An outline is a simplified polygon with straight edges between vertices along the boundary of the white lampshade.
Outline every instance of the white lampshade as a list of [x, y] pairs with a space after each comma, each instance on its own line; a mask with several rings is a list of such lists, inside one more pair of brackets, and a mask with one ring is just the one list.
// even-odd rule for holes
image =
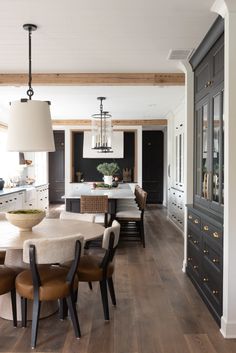
[[11, 103], [10, 110], [10, 115], [8, 127], [8, 140], [7, 145], [8, 151], [27, 152], [41, 152], [39, 151], [51, 152], [55, 151], [54, 139], [53, 134], [50, 111], [48, 102], [35, 100], [27, 100], [25, 101], [15, 101]]

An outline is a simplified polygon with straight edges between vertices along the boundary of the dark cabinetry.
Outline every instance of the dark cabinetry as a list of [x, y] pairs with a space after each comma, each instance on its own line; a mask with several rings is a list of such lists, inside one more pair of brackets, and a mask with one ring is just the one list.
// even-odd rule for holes
[[[222, 19], [218, 19], [193, 57], [190, 61], [194, 70], [195, 94], [194, 151], [194, 186], [193, 205], [188, 206], [187, 255], [187, 272], [196, 287], [215, 318], [219, 324], [222, 313], [222, 293], [223, 289], [222, 285], [223, 253], [223, 216], [224, 194], [224, 131], [223, 108], [224, 76], [224, 37], [223, 32]], [[202, 55], [205, 49], [205, 56]]]

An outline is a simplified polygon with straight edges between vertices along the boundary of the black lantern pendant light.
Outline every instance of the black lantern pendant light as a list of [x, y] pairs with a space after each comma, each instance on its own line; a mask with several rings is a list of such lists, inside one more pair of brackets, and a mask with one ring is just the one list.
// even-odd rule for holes
[[111, 142], [112, 144], [112, 126], [111, 113], [110, 115], [108, 111], [103, 111], [103, 101], [107, 98], [105, 97], [97, 97], [98, 100], [100, 100], [100, 113], [92, 115], [92, 148], [102, 153], [109, 153], [113, 152], [112, 149]]
[[8, 127], [8, 151], [29, 152], [45, 151], [50, 152], [55, 151], [54, 141], [51, 118], [49, 106], [51, 102], [45, 101], [31, 100], [34, 93], [32, 86], [32, 70], [31, 47], [31, 39], [32, 31], [36, 31], [37, 26], [33, 24], [26, 24], [22, 27], [28, 31], [29, 45], [29, 74], [27, 96], [28, 94], [28, 99], [22, 99], [19, 101], [10, 102], [10, 115]]

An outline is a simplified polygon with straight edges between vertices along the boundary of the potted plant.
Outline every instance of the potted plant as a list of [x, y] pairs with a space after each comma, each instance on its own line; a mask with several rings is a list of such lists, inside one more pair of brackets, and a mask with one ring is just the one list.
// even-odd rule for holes
[[119, 168], [118, 164], [113, 162], [114, 163], [104, 163], [100, 164], [97, 166], [97, 170], [104, 175], [104, 184], [108, 185], [112, 185], [112, 182], [113, 176], [119, 169]]

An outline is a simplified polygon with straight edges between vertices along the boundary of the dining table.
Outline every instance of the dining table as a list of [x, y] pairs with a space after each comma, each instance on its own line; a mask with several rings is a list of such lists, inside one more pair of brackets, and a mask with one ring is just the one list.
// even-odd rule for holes
[[[0, 250], [6, 250], [5, 265], [11, 267], [22, 269], [26, 268], [27, 266], [23, 261], [23, 245], [25, 240], [30, 239], [48, 238], [69, 236], [78, 234], [83, 236], [84, 242], [100, 238], [103, 234], [105, 228], [99, 224], [90, 222], [75, 220], [64, 220], [60, 219], [44, 218], [42, 222], [35, 226], [29, 231], [21, 231], [16, 227], [8, 222], [7, 220], [0, 220]], [[0, 317], [5, 319], [12, 320], [11, 302], [10, 293], [0, 296]], [[40, 318], [48, 316], [55, 312], [57, 310], [58, 306], [57, 302], [43, 302]], [[17, 294], [17, 314], [18, 320], [21, 318], [20, 299]], [[28, 313], [28, 318], [31, 319], [31, 309], [29, 304]]]

